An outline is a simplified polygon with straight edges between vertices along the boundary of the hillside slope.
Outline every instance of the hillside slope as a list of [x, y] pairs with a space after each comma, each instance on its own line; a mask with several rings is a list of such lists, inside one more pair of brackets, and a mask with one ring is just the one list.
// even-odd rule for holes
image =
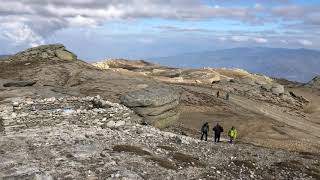
[[[186, 179], [320, 179], [320, 153], [319, 130], [320, 118], [318, 114], [319, 100], [313, 97], [319, 96], [317, 89], [299, 85], [285, 86], [279, 81], [263, 75], [255, 74], [239, 69], [215, 68], [182, 69], [163, 66], [142, 61], [132, 61], [121, 59], [98, 63], [94, 66], [78, 59], [76, 55], [60, 44], [35, 47], [16, 54], [0, 62], [0, 179]], [[221, 144], [212, 143], [212, 126], [218, 122], [224, 127]], [[200, 141], [200, 128], [204, 122], [210, 122], [209, 141]], [[227, 131], [234, 125], [238, 131], [238, 137], [233, 145], [228, 142]], [[311, 111], [307, 108], [311, 105], [317, 107]], [[227, 92], [230, 96], [229, 100], [225, 99]]]

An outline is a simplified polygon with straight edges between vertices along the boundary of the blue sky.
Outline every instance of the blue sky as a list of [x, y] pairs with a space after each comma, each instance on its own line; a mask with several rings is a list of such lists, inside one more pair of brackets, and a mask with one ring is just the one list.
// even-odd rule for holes
[[1, 5], [0, 10], [0, 54], [11, 54], [26, 48], [42, 44], [55, 43], [62, 43], [77, 54], [80, 58], [88, 60], [97, 60], [118, 57], [137, 59], [145, 59], [152, 57], [167, 56], [191, 52], [195, 52], [235, 47], [258, 46], [290, 48], [301, 48], [320, 49], [320, 0], [314, 0], [303, 1], [299, 0], [70, 0], [66, 2], [62, 0], [30, 0], [26, 1], [12, 0], [0, 0]]

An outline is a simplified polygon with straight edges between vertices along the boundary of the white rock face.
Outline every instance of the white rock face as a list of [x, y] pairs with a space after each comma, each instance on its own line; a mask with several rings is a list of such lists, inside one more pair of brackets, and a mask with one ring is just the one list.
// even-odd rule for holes
[[106, 126], [110, 128], [115, 127], [116, 123], [114, 121], [110, 121], [105, 125], [108, 125]]
[[279, 84], [274, 84], [271, 89], [272, 93], [278, 95], [283, 94], [285, 91], [284, 86]]

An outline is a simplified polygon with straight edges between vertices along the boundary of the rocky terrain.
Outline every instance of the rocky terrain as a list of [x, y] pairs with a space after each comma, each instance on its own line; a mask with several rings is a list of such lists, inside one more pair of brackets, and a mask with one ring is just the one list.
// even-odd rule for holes
[[[121, 59], [99, 62], [92, 65], [78, 59], [76, 55], [66, 49], [63, 45], [57, 44], [32, 48], [8, 57], [0, 61], [0, 179], [320, 179], [320, 139], [319, 93], [314, 80], [307, 85], [303, 85], [288, 81], [273, 79], [263, 75], [254, 74], [238, 69], [211, 68], [193, 69], [181, 69], [163, 66], [142, 61], [130, 61]], [[221, 143], [217, 144], [198, 140], [200, 126], [207, 121], [211, 126], [218, 121], [227, 131], [232, 125], [238, 129], [239, 137], [235, 144], [228, 144], [225, 132]], [[226, 92], [230, 94], [230, 100], [225, 99]]]
[[63, 98], [30, 98], [26, 99], [20, 98], [13, 99], [13, 105], [2, 105], [2, 127], [0, 143], [1, 151], [0, 176], [4, 179], [219, 179], [223, 178], [230, 179], [240, 178], [247, 179], [268, 179], [272, 178], [281, 179], [315, 179], [320, 177], [319, 164], [320, 157], [313, 153], [296, 153], [278, 150], [274, 150], [241, 143], [231, 145], [227, 143], [217, 144], [202, 142], [193, 138], [168, 132], [161, 131], [153, 127], [140, 125], [141, 118], [135, 115], [133, 111], [120, 104], [108, 102], [98, 97], [67, 97]]
[[319, 89], [320, 87], [320, 76], [317, 76], [315, 77], [305, 85], [305, 86], [313, 88], [315, 88]]

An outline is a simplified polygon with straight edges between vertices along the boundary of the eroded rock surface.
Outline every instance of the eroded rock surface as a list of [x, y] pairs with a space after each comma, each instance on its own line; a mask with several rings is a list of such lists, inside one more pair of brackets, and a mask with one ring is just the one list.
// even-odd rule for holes
[[131, 92], [121, 97], [121, 102], [125, 105], [133, 109], [136, 113], [145, 118], [146, 122], [154, 125], [161, 128], [166, 127], [171, 124], [178, 119], [179, 115], [177, 108], [179, 104], [180, 96], [180, 90], [176, 88], [167, 86], [152, 86], [139, 90]]

